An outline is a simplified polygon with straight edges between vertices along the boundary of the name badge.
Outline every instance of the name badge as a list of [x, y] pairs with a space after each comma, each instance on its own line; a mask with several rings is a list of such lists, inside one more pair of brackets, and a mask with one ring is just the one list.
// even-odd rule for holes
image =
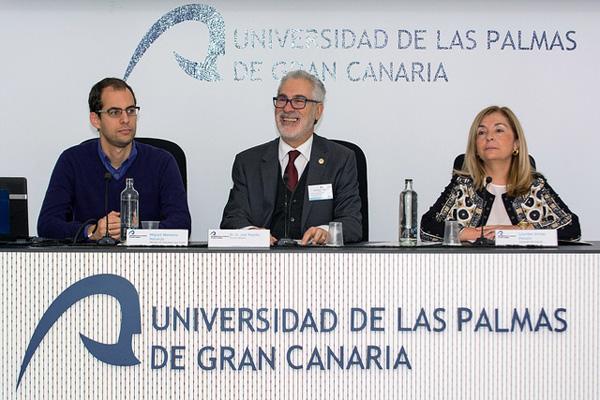
[[309, 201], [329, 200], [333, 199], [333, 195], [332, 184], [323, 184], [319, 185], [308, 185], [308, 191]]

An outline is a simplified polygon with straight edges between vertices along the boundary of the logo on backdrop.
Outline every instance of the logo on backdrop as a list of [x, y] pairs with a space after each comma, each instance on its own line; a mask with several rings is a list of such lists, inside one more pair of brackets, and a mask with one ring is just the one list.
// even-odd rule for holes
[[168, 12], [152, 25], [149, 30], [140, 41], [130, 60], [123, 79], [126, 80], [149, 47], [165, 32], [172, 27], [182, 22], [189, 21], [198, 21], [203, 23], [208, 27], [209, 37], [209, 45], [206, 56], [203, 62], [195, 62], [184, 57], [174, 51], [173, 53], [176, 60], [181, 69], [187, 74], [195, 79], [207, 81], [217, 81], [222, 79], [217, 69], [216, 62], [218, 57], [225, 54], [225, 26], [223, 18], [217, 10], [210, 6], [198, 4], [191, 4], [178, 7]]
[[[449, 83], [451, 73], [445, 60], [450, 54], [489, 53], [498, 55], [542, 53], [549, 52], [566, 54], [577, 49], [576, 30], [551, 27], [544, 29], [517, 29], [464, 25], [441, 28], [427, 25], [409, 26], [402, 25], [386, 27], [312, 26], [235, 26], [230, 29], [230, 51], [234, 58], [229, 71], [234, 82], [249, 81], [279, 80], [290, 70], [303, 69], [323, 80], [343, 80], [350, 82]], [[213, 6], [200, 4], [188, 4], [173, 9], [158, 19], [142, 38], [130, 59], [124, 75], [126, 81], [147, 50], [165, 32], [179, 23], [190, 21], [199, 21], [208, 27], [209, 42], [204, 61], [193, 61], [173, 51], [174, 57], [180, 68], [192, 78], [203, 81], [223, 81], [223, 74], [218, 71], [217, 59], [225, 54], [226, 31], [223, 17]]]
[[23, 358], [17, 383], [18, 388], [29, 363], [45, 336], [57, 320], [73, 305], [79, 301], [90, 296], [106, 294], [113, 297], [119, 302], [121, 311], [121, 326], [117, 342], [113, 344], [100, 343], [93, 340], [80, 333], [80, 337], [87, 350], [97, 359], [108, 364], [118, 366], [130, 366], [139, 364], [140, 362], [133, 352], [132, 345], [133, 334], [141, 334], [141, 324], [139, 294], [134, 286], [126, 279], [116, 275], [108, 274], [101, 274], [85, 278], [75, 283], [62, 292], [47, 309], [34, 331]]

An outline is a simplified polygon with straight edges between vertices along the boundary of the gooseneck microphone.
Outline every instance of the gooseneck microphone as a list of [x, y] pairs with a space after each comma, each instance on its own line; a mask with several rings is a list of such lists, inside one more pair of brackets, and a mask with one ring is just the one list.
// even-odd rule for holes
[[295, 190], [293, 191], [291, 197], [288, 197], [288, 183], [289, 177], [286, 171], [283, 176], [283, 180], [285, 188], [286, 188], [284, 196], [284, 208], [285, 206], [284, 215], [284, 237], [279, 239], [277, 242], [277, 246], [285, 246], [289, 247], [293, 246], [297, 246], [298, 244], [294, 239], [289, 238], [289, 220], [291, 212], [291, 205]]
[[113, 246], [117, 244], [116, 240], [109, 236], [108, 207], [108, 197], [109, 183], [112, 177], [109, 172], [105, 172], [104, 176], [105, 186], [105, 203], [104, 205], [106, 222], [105, 233], [104, 237], [103, 237], [97, 241], [97, 244], [103, 246]]
[[[481, 228], [481, 232], [480, 236], [473, 244], [473, 245], [478, 246], [493, 246], [495, 245], [495, 241], [484, 237], [484, 227], [483, 222], [482, 220]], [[488, 176], [485, 179], [485, 184], [484, 188], [487, 192], [488, 186], [492, 181], [492, 177]], [[486, 203], [484, 203], [484, 208], [485, 210]]]

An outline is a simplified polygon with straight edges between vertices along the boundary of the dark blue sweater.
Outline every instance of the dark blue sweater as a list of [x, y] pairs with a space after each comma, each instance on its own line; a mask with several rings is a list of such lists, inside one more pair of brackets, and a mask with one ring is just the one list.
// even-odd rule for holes
[[[104, 201], [105, 176], [106, 169], [99, 158], [98, 149], [98, 140], [92, 140], [70, 148], [63, 152], [55, 165], [40, 213], [37, 230], [39, 236], [56, 239], [73, 238], [82, 223], [89, 219], [97, 219], [105, 216]], [[139, 193], [139, 206], [140, 220], [158, 220], [162, 229], [191, 229], [191, 219], [187, 203], [187, 198], [180, 173], [175, 160], [170, 153], [152, 146], [136, 142], [138, 155], [127, 171], [119, 180], [111, 179], [109, 183], [108, 196], [108, 210], [120, 212], [120, 194], [125, 187], [126, 178], [134, 178], [134, 187]]]

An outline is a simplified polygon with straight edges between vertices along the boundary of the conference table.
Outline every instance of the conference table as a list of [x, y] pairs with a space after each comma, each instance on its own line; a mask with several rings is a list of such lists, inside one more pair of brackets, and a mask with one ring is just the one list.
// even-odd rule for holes
[[1, 246], [0, 252], [2, 303], [2, 377], [0, 398], [299, 398], [384, 398], [505, 399], [509, 398], [580, 399], [600, 398], [600, 242], [549, 248], [452, 247], [432, 246], [400, 247], [394, 243], [367, 243], [337, 248], [324, 247], [253, 249], [216, 249], [194, 242], [187, 247]]

